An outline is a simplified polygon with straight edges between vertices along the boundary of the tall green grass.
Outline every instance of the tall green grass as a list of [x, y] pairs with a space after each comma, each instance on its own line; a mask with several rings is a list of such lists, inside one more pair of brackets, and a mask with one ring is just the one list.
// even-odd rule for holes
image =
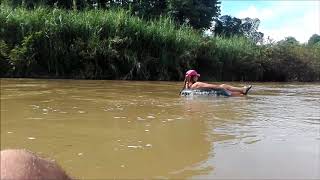
[[197, 33], [188, 27], [176, 27], [174, 23], [168, 18], [164, 17], [157, 21], [146, 22], [136, 17], [132, 17], [129, 13], [121, 9], [112, 11], [96, 10], [79, 12], [56, 9], [50, 9], [40, 8], [30, 11], [19, 8], [13, 10], [8, 7], [1, 6], [0, 21], [2, 25], [0, 35], [2, 41], [10, 50], [8, 58], [12, 67], [9, 74], [16, 76], [33, 76], [44, 75], [60, 77], [88, 78], [133, 79], [147, 79], [152, 80], [156, 79], [167, 80], [174, 78], [177, 79], [181, 78], [185, 69], [190, 68], [195, 64], [195, 59], [191, 52], [193, 51], [201, 39]]
[[204, 49], [208, 52], [203, 52], [198, 61], [201, 69], [206, 69], [207, 75], [205, 75], [209, 77], [213, 77], [213, 80], [226, 80], [230, 81], [249, 80], [262, 80], [263, 69], [261, 67], [261, 47], [257, 46], [251, 41], [243, 37], [239, 37], [235, 36], [230, 38], [228, 38], [217, 36], [209, 38], [208, 42], [206, 43], [208, 47]]
[[[186, 26], [177, 26], [169, 17], [162, 17], [156, 21], [145, 21], [121, 9], [107, 11], [103, 10], [69, 11], [58, 9], [49, 9], [40, 7], [33, 10], [28, 10], [21, 8], [13, 9], [4, 5], [0, 5], [0, 71], [1, 77], [44, 77], [67, 78], [106, 79], [164, 80], [180, 80], [184, 78], [184, 72], [191, 68], [197, 69], [211, 80], [249, 80], [253, 81], [270, 80], [299, 80], [303, 81], [320, 80], [319, 55], [319, 48], [300, 46], [293, 48], [288, 48], [277, 45], [269, 46], [258, 46], [247, 39], [240, 37], [225, 38], [221, 37], [203, 37], [201, 33]], [[310, 73], [297, 73], [302, 67]], [[278, 68], [289, 64], [291, 68]]]

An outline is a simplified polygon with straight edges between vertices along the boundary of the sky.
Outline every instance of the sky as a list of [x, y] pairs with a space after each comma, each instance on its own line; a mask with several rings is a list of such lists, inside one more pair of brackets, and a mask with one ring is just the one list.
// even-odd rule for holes
[[320, 34], [320, 0], [221, 0], [221, 15], [230, 15], [234, 17], [241, 18], [245, 18], [247, 17], [260, 19], [260, 25], [258, 31], [264, 33], [264, 38], [271, 37], [273, 40], [278, 41], [284, 39], [285, 37], [292, 36], [302, 43], [307, 42], [310, 37], [314, 34]]

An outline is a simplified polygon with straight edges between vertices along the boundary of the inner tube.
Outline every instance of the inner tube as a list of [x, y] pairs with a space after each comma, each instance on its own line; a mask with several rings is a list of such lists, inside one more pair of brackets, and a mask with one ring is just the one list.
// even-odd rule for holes
[[183, 96], [224, 96], [228, 97], [231, 96], [231, 92], [227, 91], [228, 90], [218, 89], [185, 89], [181, 91], [180, 95]]

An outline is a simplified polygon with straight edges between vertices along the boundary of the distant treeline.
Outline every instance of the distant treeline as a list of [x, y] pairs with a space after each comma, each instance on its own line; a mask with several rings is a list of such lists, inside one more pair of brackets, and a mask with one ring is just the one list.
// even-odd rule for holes
[[133, 15], [131, 11], [123, 9], [94, 9], [82, 11], [70, 11], [57, 8], [45, 8], [41, 7], [30, 10], [23, 8], [14, 9], [4, 5], [0, 5], [0, 77], [37, 77], [60, 78], [112, 79], [157, 80], [182, 80], [186, 70], [193, 68], [203, 74], [201, 78], [219, 81], [239, 80], [250, 81], [320, 81], [320, 44], [319, 35], [312, 36], [307, 44], [301, 44], [292, 37], [276, 43], [269, 43], [265, 45], [259, 45], [249, 38], [234, 36], [205, 36], [199, 31], [186, 25], [180, 25], [170, 18], [165, 16], [152, 20], [147, 20]]

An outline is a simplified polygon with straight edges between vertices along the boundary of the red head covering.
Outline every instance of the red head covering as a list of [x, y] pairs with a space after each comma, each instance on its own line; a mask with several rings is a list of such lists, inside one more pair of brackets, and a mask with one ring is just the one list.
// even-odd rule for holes
[[199, 75], [195, 70], [188, 70], [185, 75], [187, 77], [197, 76], [200, 77], [200, 73]]

